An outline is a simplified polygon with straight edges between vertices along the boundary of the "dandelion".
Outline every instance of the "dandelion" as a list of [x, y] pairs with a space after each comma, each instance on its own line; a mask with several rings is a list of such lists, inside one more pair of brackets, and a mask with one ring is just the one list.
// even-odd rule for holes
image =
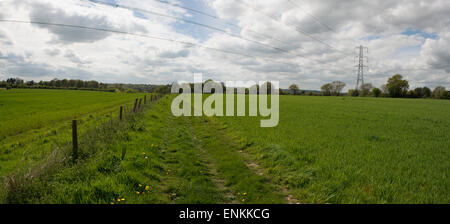
[[122, 199], [117, 199], [117, 202], [120, 202], [121, 200]]
[[146, 190], [148, 191], [150, 187], [148, 186], [146, 186], [145, 189]]
[[245, 192], [242, 194], [245, 196], [248, 194]]
[[138, 184], [139, 187], [142, 187], [142, 184]]
[[145, 155], [147, 153], [143, 152], [142, 151], [142, 155]]
[[242, 202], [245, 202], [245, 199], [242, 199]]
[[141, 193], [138, 191], [135, 193], [138, 195]]
[[125, 201], [125, 198], [120, 199], [123, 201]]
[[114, 202], [110, 202], [110, 204], [114, 204]]

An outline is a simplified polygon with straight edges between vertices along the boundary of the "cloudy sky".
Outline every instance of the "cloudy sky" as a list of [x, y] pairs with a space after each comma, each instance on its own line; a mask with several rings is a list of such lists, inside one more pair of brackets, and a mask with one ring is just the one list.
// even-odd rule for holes
[[[356, 47], [362, 45], [368, 47], [369, 69], [365, 75], [365, 80], [379, 86], [395, 73], [403, 74], [410, 82], [411, 87], [443, 85], [450, 89], [450, 0], [442, 0], [267, 0], [91, 0], [0, 0], [0, 79], [11, 77], [20, 77], [26, 80], [49, 80], [55, 78], [75, 78], [107, 82], [167, 84], [176, 81], [191, 81], [194, 73], [203, 73], [204, 79], [210, 78], [221, 81], [243, 80], [248, 81], [280, 80], [281, 87], [286, 88], [292, 83], [297, 83], [301, 89], [319, 89], [324, 83], [340, 80], [347, 83], [347, 88], [354, 88], [356, 82], [355, 63]], [[121, 33], [52, 25], [23, 23], [29, 21], [104, 29]]]

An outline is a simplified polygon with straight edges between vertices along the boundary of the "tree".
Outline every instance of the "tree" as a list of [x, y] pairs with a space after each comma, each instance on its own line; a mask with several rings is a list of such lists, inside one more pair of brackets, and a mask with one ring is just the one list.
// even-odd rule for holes
[[360, 94], [359, 93], [358, 91], [353, 89], [349, 89], [347, 95], [349, 96], [356, 97]]
[[430, 89], [427, 87], [423, 87], [422, 92], [423, 90], [423, 97], [426, 98], [430, 98], [432, 94], [431, 89]]
[[380, 97], [382, 93], [382, 91], [378, 88], [374, 88], [373, 87], [372, 92], [375, 97]]
[[389, 79], [386, 85], [387, 91], [388, 89], [389, 96], [394, 97], [404, 97], [406, 94], [408, 90], [409, 86], [409, 84], [407, 80], [403, 80], [403, 76], [399, 74], [397, 74], [389, 78]]
[[31, 81], [27, 81], [25, 84], [28, 86], [32, 86], [36, 83], [32, 80]]
[[445, 87], [441, 86], [437, 86], [433, 91], [433, 97], [437, 99], [445, 99], [447, 96], [447, 92]]
[[423, 88], [419, 87], [417, 88], [415, 88], [414, 91], [414, 96], [418, 98], [422, 98], [424, 94], [423, 92]]
[[417, 98], [417, 95], [415, 91], [414, 90], [410, 90], [406, 93], [406, 97], [409, 98]]
[[299, 90], [299, 88], [297, 84], [293, 84], [289, 86], [289, 90], [291, 91], [291, 94], [296, 95]]
[[321, 87], [322, 93], [325, 96], [331, 96], [332, 91], [333, 87], [331, 83], [328, 83], [326, 84]]
[[389, 94], [387, 87], [384, 83], [380, 88], [382, 92], [383, 96], [388, 96]]
[[338, 96], [342, 93], [341, 92], [346, 85], [344, 82], [340, 81], [334, 81], [331, 83], [332, 89], [332, 94], [336, 96]]
[[360, 93], [362, 96], [366, 96], [370, 95], [371, 91], [373, 88], [372, 84], [370, 83], [366, 83], [360, 86]]
[[24, 84], [24, 80], [23, 80], [19, 78], [8, 78], [6, 82], [11, 85], [19, 85]]

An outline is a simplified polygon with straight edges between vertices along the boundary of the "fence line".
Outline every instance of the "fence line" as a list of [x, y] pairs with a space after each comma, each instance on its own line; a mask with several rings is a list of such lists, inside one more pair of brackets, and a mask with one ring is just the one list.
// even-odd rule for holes
[[[141, 107], [143, 107], [146, 103], [147, 95], [144, 95], [144, 98], [135, 98], [134, 102], [134, 106], [132, 110], [127, 106], [129, 105], [121, 106], [120, 105], [119, 116], [119, 120], [123, 122], [124, 115], [131, 112], [134, 113], [138, 113], [136, 112], [141, 111]], [[78, 133], [77, 124], [77, 120], [76, 118], [72, 120], [72, 157], [73, 161], [75, 164], [78, 158]], [[151, 94], [150, 101], [150, 103], [158, 100], [163, 97], [161, 96], [163, 95], [157, 94], [158, 95]], [[144, 104], [142, 104], [142, 99], [144, 99]], [[113, 116], [111, 116], [112, 120]]]

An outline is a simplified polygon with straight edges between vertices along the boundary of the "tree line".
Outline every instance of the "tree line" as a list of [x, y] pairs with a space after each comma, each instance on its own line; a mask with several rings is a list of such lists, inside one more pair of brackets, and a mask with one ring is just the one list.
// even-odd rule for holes
[[102, 83], [94, 80], [86, 81], [81, 80], [77, 79], [53, 79], [49, 81], [42, 81], [36, 82], [32, 80], [30, 81], [25, 81], [20, 78], [7, 78], [9, 79], [0, 81], [0, 88], [4, 88], [8, 89], [15, 88], [26, 88], [49, 89], [60, 89], [83, 90], [99, 91], [116, 92], [161, 92], [167, 86], [144, 84], [114, 84]]
[[77, 79], [64, 79], [60, 80], [58, 79], [54, 79], [50, 81], [42, 81], [36, 82], [32, 80], [26, 82], [20, 78], [7, 78], [9, 79], [0, 81], [0, 87], [9, 89], [12, 88], [21, 88], [44, 87], [67, 88], [79, 88], [102, 89], [107, 89], [107, 84], [103, 83], [99, 83], [98, 81], [93, 80], [89, 81], [85, 81]]
[[357, 97], [358, 96], [390, 97], [395, 98], [427, 98], [446, 99], [450, 99], [450, 92], [446, 90], [446, 88], [442, 86], [438, 86], [433, 90], [427, 87], [418, 87], [414, 89], [409, 89], [409, 82], [403, 78], [404, 77], [398, 73], [387, 80], [387, 83], [383, 85], [379, 88], [374, 87], [371, 83], [366, 83], [360, 86], [359, 89], [350, 89], [346, 94], [342, 92], [346, 84], [340, 81], [335, 81], [331, 83], [324, 84], [321, 88], [321, 92], [317, 93], [301, 91], [300, 90], [297, 84], [292, 84], [289, 88], [290, 94], [297, 95], [310, 95], [333, 96], [341, 96], [345, 95]]

